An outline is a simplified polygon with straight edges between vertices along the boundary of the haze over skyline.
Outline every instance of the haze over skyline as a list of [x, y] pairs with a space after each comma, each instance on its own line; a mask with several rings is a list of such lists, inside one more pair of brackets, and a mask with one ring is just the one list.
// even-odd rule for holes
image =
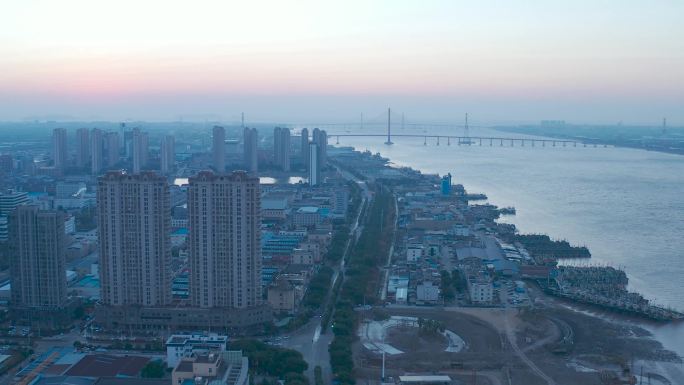
[[452, 1], [404, 2], [250, 2], [121, 1], [104, 3], [79, 0], [55, 2], [29, 1], [4, 3], [0, 22], [0, 121], [55, 116], [77, 120], [173, 120], [183, 117], [210, 117], [234, 121], [242, 110], [255, 120], [308, 121], [354, 121], [362, 111], [374, 116], [389, 105], [416, 121], [459, 121], [466, 110], [483, 123], [537, 121], [543, 119], [564, 119], [570, 122], [656, 124], [665, 116], [672, 125], [684, 125], [684, 43], [683, 2], [677, 1], [636, 1], [456, 2]]

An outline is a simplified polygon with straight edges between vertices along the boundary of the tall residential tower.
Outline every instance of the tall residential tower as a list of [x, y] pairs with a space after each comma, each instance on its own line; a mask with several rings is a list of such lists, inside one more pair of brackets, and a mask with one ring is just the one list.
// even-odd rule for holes
[[173, 170], [175, 163], [175, 140], [174, 136], [170, 135], [166, 135], [161, 139], [160, 152], [160, 167], [162, 175], [168, 175]]
[[62, 171], [66, 168], [67, 164], [68, 155], [67, 148], [67, 133], [66, 129], [62, 128], [55, 128], [53, 131], [53, 135], [52, 139], [53, 143], [53, 153], [54, 167]]
[[260, 194], [259, 179], [244, 172], [235, 172], [229, 175], [221, 174], [206, 171], [190, 178], [188, 190], [190, 269], [190, 296], [192, 305], [199, 308], [215, 308], [244, 309], [261, 305]]
[[243, 130], [244, 162], [244, 166], [247, 171], [251, 173], [258, 173], [258, 131], [254, 128], [249, 128], [245, 127]]
[[11, 278], [11, 304], [13, 308], [41, 311], [49, 311], [60, 310], [65, 306], [67, 299], [66, 270], [66, 246], [64, 226], [65, 220], [64, 214], [59, 211], [43, 211], [33, 205], [19, 205], [11, 212], [9, 218], [9, 229]]
[[225, 172], [225, 131], [224, 127], [220, 126], [214, 126], [212, 133], [212, 165], [215, 170], [220, 173]]
[[301, 138], [300, 136], [301, 144], [301, 160], [305, 168], [308, 169], [309, 155], [309, 133], [307, 128], [303, 128], [301, 132]]
[[144, 172], [132, 175], [119, 171], [110, 171], [98, 179], [97, 196], [98, 224], [101, 288], [101, 298], [104, 305], [113, 306], [139, 305], [144, 306], [166, 306], [171, 300], [170, 281], [170, 202], [169, 189], [166, 179], [153, 172]]
[[139, 128], [133, 128], [132, 149], [133, 171], [134, 175], [140, 172], [143, 168], [147, 166], [149, 153], [149, 146], [148, 135], [146, 132], [142, 132]]
[[274, 162], [277, 167], [283, 171], [290, 171], [291, 134], [289, 129], [284, 127], [275, 127], [273, 136], [274, 146]]
[[99, 129], [96, 128], [92, 129], [90, 134], [91, 146], [91, 173], [94, 175], [98, 175], [101, 171], [103, 167], [103, 132]]
[[90, 160], [90, 147], [91, 145], [89, 137], [89, 130], [86, 128], [79, 128], [76, 132], [76, 164], [80, 169], [86, 168]]

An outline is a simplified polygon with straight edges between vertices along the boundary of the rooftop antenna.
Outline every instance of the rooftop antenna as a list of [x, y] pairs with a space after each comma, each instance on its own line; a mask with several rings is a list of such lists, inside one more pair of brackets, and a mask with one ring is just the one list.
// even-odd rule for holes
[[244, 112], [242, 112], [241, 115], [241, 127], [243, 128], [245, 127], [244, 120]]
[[662, 133], [665, 134], [667, 129], [667, 118], [663, 118], [662, 125]]

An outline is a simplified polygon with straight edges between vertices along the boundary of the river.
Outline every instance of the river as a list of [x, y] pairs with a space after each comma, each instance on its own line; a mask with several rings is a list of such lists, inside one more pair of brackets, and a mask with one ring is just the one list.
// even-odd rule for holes
[[[637, 291], [658, 304], [684, 310], [684, 297], [681, 286], [684, 275], [684, 156], [623, 148], [568, 147], [515, 146], [485, 143], [468, 146], [446, 145], [444, 138], [438, 147], [435, 139], [428, 138], [425, 146], [423, 138], [395, 138], [392, 146], [385, 145], [383, 138], [341, 138], [339, 145], [380, 153], [396, 165], [412, 167], [426, 173], [452, 174], [454, 183], [463, 184], [469, 192], [481, 192], [487, 194], [491, 203], [501, 206], [515, 206], [518, 215], [504, 219], [515, 224], [521, 232], [545, 233], [554, 238], [567, 239], [571, 244], [586, 245], [592, 253], [592, 258], [584, 263], [612, 265], [624, 269], [630, 278], [630, 290]], [[667, 347], [684, 355], [684, 325], [650, 327]], [[523, 136], [479, 128], [473, 135], [515, 137]], [[334, 133], [330, 133], [331, 143], [335, 142]]]

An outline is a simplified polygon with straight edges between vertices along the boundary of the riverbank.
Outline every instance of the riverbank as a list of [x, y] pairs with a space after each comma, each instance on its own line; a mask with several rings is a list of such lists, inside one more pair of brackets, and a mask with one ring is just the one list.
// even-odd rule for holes
[[[684, 273], [684, 262], [682, 258], [684, 225], [680, 215], [684, 210], [684, 195], [680, 194], [684, 181], [684, 163], [681, 156], [622, 148], [574, 148], [510, 147], [423, 145], [423, 140], [403, 138], [391, 146], [384, 145], [381, 140], [348, 138], [339, 144], [379, 153], [397, 167], [411, 167], [429, 174], [452, 174], [454, 183], [462, 183], [472, 191], [486, 193], [490, 202], [500, 207], [515, 206], [517, 215], [500, 218], [499, 222], [513, 223], [521, 232], [547, 234], [555, 239], [566, 239], [588, 247], [593, 255], [590, 260], [568, 261], [564, 263], [620, 266], [630, 278], [628, 288], [663, 306], [684, 309], [684, 300], [679, 283]], [[684, 355], [684, 328], [678, 328], [676, 332], [667, 328], [656, 331], [671, 343], [677, 342], [676, 350]], [[503, 135], [498, 131], [479, 129], [477, 135]]]
[[[477, 187], [475, 191], [483, 191], [487, 193], [487, 194], [491, 196], [491, 192], [495, 193], [498, 191], [484, 188]], [[555, 233], [559, 237], [566, 238], [565, 234], [559, 233]], [[591, 317], [587, 317], [591, 320], [589, 320], [585, 324], [592, 325]], [[544, 233], [551, 233], [543, 229], [537, 232]], [[378, 173], [378, 175], [390, 175], [393, 173]], [[515, 201], [509, 203], [518, 206]], [[429, 178], [439, 180], [431, 175]], [[394, 146], [386, 147], [394, 150]], [[409, 166], [405, 163], [403, 163], [402, 166]], [[570, 237], [568, 238], [574, 241], [574, 238]], [[387, 156], [387, 153], [381, 154]], [[390, 159], [393, 159], [392, 156], [389, 156]], [[470, 186], [466, 183], [463, 183], [467, 186]], [[596, 322], [597, 326], [599, 323], [597, 320]], [[454, 166], [450, 165], [450, 168]], [[548, 195], [546, 198], [550, 198]], [[430, 171], [432, 170], [427, 170]]]
[[533, 126], [498, 127], [494, 129], [504, 132], [548, 137], [560, 140], [574, 140], [590, 146], [595, 145], [604, 146], [604, 145], [674, 154], [684, 155], [684, 131], [681, 127], [665, 130], [661, 127], [626, 127], [604, 126], [578, 125], [563, 124], [555, 127]]

